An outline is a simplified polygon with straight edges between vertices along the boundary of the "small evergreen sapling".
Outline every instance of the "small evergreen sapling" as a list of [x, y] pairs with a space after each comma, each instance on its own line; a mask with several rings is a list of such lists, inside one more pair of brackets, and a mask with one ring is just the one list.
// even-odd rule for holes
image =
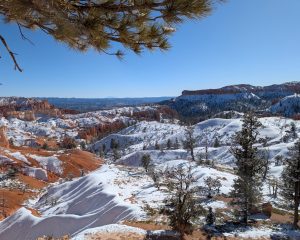
[[151, 158], [149, 154], [145, 154], [144, 156], [143, 154], [141, 161], [142, 165], [144, 168], [147, 173], [151, 164]]

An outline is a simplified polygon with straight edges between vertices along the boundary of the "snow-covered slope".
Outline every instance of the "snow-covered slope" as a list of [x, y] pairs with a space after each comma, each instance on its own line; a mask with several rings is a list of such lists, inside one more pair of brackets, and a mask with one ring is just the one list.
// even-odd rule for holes
[[298, 94], [293, 94], [295, 95], [288, 96], [282, 99], [277, 103], [273, 105], [270, 107], [270, 111], [274, 114], [279, 114], [287, 117], [291, 117], [295, 115], [300, 113], [300, 95]]
[[[166, 196], [164, 192], [155, 188], [150, 177], [145, 175], [141, 169], [131, 168], [126, 168], [114, 165], [105, 165], [98, 170], [86, 176], [48, 188], [46, 193], [35, 203], [29, 206], [35, 208], [41, 213], [41, 217], [36, 217], [28, 210], [22, 208], [12, 216], [0, 223], [0, 239], [24, 239], [31, 240], [35, 239], [39, 236], [46, 235], [60, 236], [69, 234], [75, 235], [87, 229], [101, 226], [113, 223], [117, 223], [125, 219], [147, 219], [146, 205], [157, 209], [161, 206]], [[229, 192], [234, 179], [234, 175], [205, 167], [195, 167], [193, 169], [199, 178], [198, 186], [203, 186], [205, 177], [212, 175], [220, 177], [222, 183], [221, 192], [225, 194]], [[176, 160], [158, 165], [158, 168], [163, 169], [175, 167], [179, 165], [189, 165], [191, 162], [184, 160]], [[26, 231], [29, 227], [31, 231]]]
[[[95, 143], [91, 147], [95, 152], [100, 151], [105, 144], [105, 150], [109, 152], [111, 142], [113, 138], [119, 145], [119, 149], [122, 154], [122, 158], [118, 161], [135, 166], [140, 165], [140, 159], [145, 154], [150, 154], [154, 161], [167, 161], [171, 159], [176, 159], [189, 158], [189, 154], [183, 149], [183, 142], [185, 138], [185, 127], [175, 124], [152, 122], [140, 122], [135, 125], [129, 127], [115, 134], [112, 134], [105, 138]], [[232, 145], [235, 134], [241, 129], [242, 123], [241, 118], [235, 119], [223, 119], [218, 118], [207, 120], [199, 123], [194, 126], [194, 136], [196, 139], [196, 154], [203, 154], [207, 145], [209, 158], [218, 163], [230, 165], [234, 164], [234, 158], [230, 152], [230, 148]], [[259, 118], [263, 126], [260, 130], [260, 139], [266, 139], [266, 146], [263, 148], [263, 142], [259, 145], [260, 149], [266, 148], [270, 151], [271, 161], [278, 155], [286, 156], [287, 147], [290, 147], [295, 140], [290, 136], [291, 122], [295, 123], [298, 132], [300, 135], [300, 122], [278, 117], [269, 117], [265, 118]], [[154, 149], [156, 144], [165, 149], [163, 151]], [[171, 140], [171, 149], [166, 149], [168, 140]], [[174, 151], [174, 145], [177, 141], [179, 149]], [[213, 146], [217, 138], [219, 145], [217, 148]]]

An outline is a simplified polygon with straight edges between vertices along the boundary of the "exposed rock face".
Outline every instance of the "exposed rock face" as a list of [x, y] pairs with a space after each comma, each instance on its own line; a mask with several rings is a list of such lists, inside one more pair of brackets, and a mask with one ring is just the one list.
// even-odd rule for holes
[[181, 94], [185, 96], [190, 95], [199, 95], [214, 94], [218, 95], [227, 94], [235, 94], [248, 92], [249, 93], [253, 93], [259, 96], [260, 97], [265, 97], [269, 95], [278, 94], [284, 96], [290, 95], [294, 93], [300, 93], [300, 82], [287, 82], [289, 83], [280, 84], [276, 85], [276, 84], [268, 86], [263, 87], [259, 86], [254, 86], [247, 84], [232, 85], [223, 87], [218, 89], [214, 89], [196, 90], [193, 91], [185, 90]]
[[12, 117], [17, 118], [28, 121], [32, 121], [36, 119], [37, 114], [50, 116], [54, 117], [58, 117], [62, 115], [61, 110], [57, 109], [46, 100], [39, 100], [35, 99], [27, 98], [7, 97], [9, 98], [0, 98], [0, 115], [1, 115], [5, 117]]
[[6, 128], [5, 126], [1, 126], [0, 129], [0, 146], [7, 148], [9, 147], [9, 142], [6, 135]]
[[[207, 119], [214, 115], [224, 111], [235, 111], [240, 112], [255, 111], [260, 114], [264, 115], [268, 115], [272, 114], [269, 110], [270, 107], [278, 102], [285, 97], [300, 93], [300, 82], [287, 82], [289, 83], [278, 84], [267, 86], [254, 86], [247, 84], [243, 84], [227, 86], [217, 89], [212, 89], [196, 90], [192, 91], [184, 90], [181, 96], [162, 103], [170, 107], [175, 110], [185, 119], [193, 120], [193, 117], [196, 122]], [[294, 113], [300, 113], [297, 109], [298, 104], [295, 109]], [[293, 114], [289, 114], [291, 117]]]

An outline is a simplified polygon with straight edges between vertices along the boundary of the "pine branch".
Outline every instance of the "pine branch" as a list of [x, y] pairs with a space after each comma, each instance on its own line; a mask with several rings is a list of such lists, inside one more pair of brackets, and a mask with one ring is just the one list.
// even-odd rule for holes
[[19, 70], [17, 71], [21, 72], [23, 71], [20, 67], [15, 57], [16, 54], [11, 51], [5, 39], [1, 34], [0, 36], [0, 40], [6, 49], [13, 61], [15, 65], [15, 70]]

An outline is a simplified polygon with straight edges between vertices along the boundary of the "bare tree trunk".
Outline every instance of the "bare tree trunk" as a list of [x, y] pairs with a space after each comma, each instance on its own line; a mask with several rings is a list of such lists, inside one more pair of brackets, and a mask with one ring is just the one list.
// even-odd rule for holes
[[295, 188], [294, 205], [294, 218], [293, 225], [296, 230], [298, 227], [299, 215], [298, 211], [299, 205], [299, 181], [298, 181], [296, 182], [295, 183]]
[[298, 211], [299, 205], [299, 197], [300, 177], [300, 159], [298, 156], [297, 162], [296, 179], [295, 183], [294, 200], [294, 218], [293, 225], [296, 230], [298, 227], [299, 215]]

